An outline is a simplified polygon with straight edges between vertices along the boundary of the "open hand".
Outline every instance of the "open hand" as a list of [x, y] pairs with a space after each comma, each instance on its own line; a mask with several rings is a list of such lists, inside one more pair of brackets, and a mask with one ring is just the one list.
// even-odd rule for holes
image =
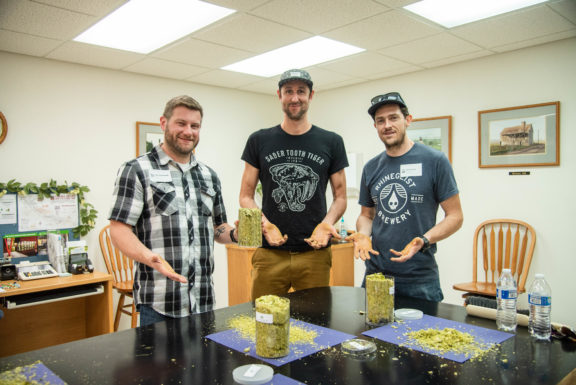
[[332, 236], [338, 239], [341, 239], [335, 228], [331, 225], [327, 223], [321, 222], [315, 228], [312, 234], [309, 238], [304, 239], [309, 245], [315, 249], [319, 249], [326, 246], [330, 240], [331, 236]]
[[362, 233], [357, 232], [346, 237], [345, 240], [354, 242], [354, 255], [356, 259], [366, 260], [371, 258], [370, 254], [379, 255], [379, 252], [378, 252], [372, 248], [372, 243], [370, 237]]
[[185, 277], [175, 272], [171, 265], [163, 258], [158, 255], [152, 255], [149, 267], [150, 266], [168, 278], [174, 281], [183, 283], [187, 283], [189, 281]]
[[277, 226], [268, 221], [263, 223], [262, 230], [264, 236], [268, 243], [272, 246], [279, 246], [283, 244], [287, 241], [288, 237], [287, 234], [283, 235], [277, 227]]
[[390, 249], [390, 252], [397, 256], [396, 258], [392, 258], [389, 260], [396, 262], [404, 262], [408, 260], [418, 252], [424, 245], [424, 241], [419, 237], [415, 237], [412, 241], [409, 242], [401, 252], [395, 251], [397, 250]]

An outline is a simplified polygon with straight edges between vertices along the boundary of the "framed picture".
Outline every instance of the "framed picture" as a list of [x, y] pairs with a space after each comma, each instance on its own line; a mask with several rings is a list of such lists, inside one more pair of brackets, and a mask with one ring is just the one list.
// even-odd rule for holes
[[478, 111], [479, 133], [479, 168], [507, 167], [559, 166], [559, 101], [539, 104], [513, 107], [482, 111]]
[[159, 123], [136, 122], [136, 156], [142, 155], [152, 150], [152, 148], [158, 144], [163, 142], [164, 134]]
[[407, 130], [407, 135], [412, 141], [422, 143], [428, 146], [443, 152], [451, 163], [451, 140], [452, 120], [452, 116], [442, 116], [438, 117], [413, 119]]

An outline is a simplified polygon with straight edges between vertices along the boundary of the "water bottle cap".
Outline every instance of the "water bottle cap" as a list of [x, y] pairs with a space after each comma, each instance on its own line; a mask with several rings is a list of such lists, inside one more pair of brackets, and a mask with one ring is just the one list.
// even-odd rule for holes
[[507, 268], [505, 268], [501, 271], [504, 273], [507, 273], [505, 272], [510, 273], [511, 271], [511, 269]]
[[542, 273], [536, 273], [535, 276], [536, 279], [544, 278], [544, 274]]

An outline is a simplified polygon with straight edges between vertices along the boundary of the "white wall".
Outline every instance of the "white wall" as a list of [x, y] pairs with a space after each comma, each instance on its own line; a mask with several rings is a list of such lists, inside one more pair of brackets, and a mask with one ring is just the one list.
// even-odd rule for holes
[[[576, 154], [573, 150], [576, 138], [576, 38], [558, 42], [381, 80], [318, 94], [311, 109], [314, 121], [321, 127], [338, 131], [344, 138], [348, 152], [363, 153], [365, 162], [384, 150], [367, 112], [371, 97], [390, 91], [399, 91], [404, 98], [414, 118], [420, 118], [449, 115], [453, 116], [452, 147], [453, 166], [459, 187], [465, 220], [461, 230], [448, 239], [440, 242], [437, 255], [445, 301], [458, 304], [462, 303], [461, 293], [452, 289], [452, 284], [471, 280], [471, 253], [473, 231], [482, 220], [493, 218], [516, 218], [528, 222], [535, 228], [537, 235], [536, 248], [528, 282], [532, 282], [534, 273], [541, 272], [547, 276], [553, 291], [553, 320], [576, 326], [576, 314], [574, 308], [576, 257], [572, 219], [576, 218]], [[491, 109], [534, 104], [560, 100], [560, 166], [482, 169], [478, 168], [478, 111]], [[358, 216], [359, 210], [357, 201], [349, 201], [346, 216], [348, 223]], [[508, 176], [510, 170], [530, 170], [530, 176]], [[520, 305], [527, 306], [526, 295], [521, 295]], [[357, 262], [357, 274], [362, 271]]]
[[[312, 121], [323, 128], [334, 130], [344, 137], [348, 152], [362, 153], [365, 162], [383, 150], [366, 111], [372, 96], [394, 90], [402, 92], [415, 118], [453, 115], [453, 164], [460, 190], [465, 217], [464, 226], [460, 231], [440, 244], [438, 256], [443, 290], [448, 302], [461, 304], [460, 294], [451, 289], [453, 283], [467, 281], [471, 275], [471, 239], [475, 226], [486, 218], [509, 217], [525, 220], [535, 227], [538, 239], [529, 282], [536, 271], [546, 273], [554, 292], [553, 320], [576, 325], [576, 314], [572, 310], [576, 262], [571, 219], [576, 217], [574, 198], [576, 168], [575, 155], [568, 145], [575, 143], [576, 109], [572, 108], [576, 100], [576, 38], [563, 41], [335, 90], [317, 93], [311, 107]], [[243, 167], [240, 157], [246, 138], [253, 130], [279, 123], [282, 115], [273, 89], [268, 96], [34, 58], [0, 52], [0, 109], [8, 118], [9, 132], [5, 142], [0, 145], [0, 181], [15, 179], [24, 182], [42, 182], [51, 179], [79, 182], [92, 188], [87, 198], [99, 212], [97, 227], [86, 237], [97, 267], [104, 271], [104, 263], [99, 261], [98, 230], [105, 225], [115, 175], [120, 163], [135, 156], [135, 121], [157, 122], [167, 99], [185, 93], [196, 97], [206, 109], [198, 156], [220, 174], [230, 223], [236, 218], [240, 180]], [[530, 176], [508, 177], [509, 168], [479, 170], [477, 160], [477, 110], [532, 104], [557, 100], [561, 102], [561, 167], [520, 168], [531, 172]], [[227, 269], [225, 248], [217, 244], [215, 279], [217, 307], [227, 306]], [[359, 210], [355, 199], [350, 199], [345, 217], [349, 225], [354, 222]], [[363, 265], [357, 260], [357, 285], [361, 278]]]

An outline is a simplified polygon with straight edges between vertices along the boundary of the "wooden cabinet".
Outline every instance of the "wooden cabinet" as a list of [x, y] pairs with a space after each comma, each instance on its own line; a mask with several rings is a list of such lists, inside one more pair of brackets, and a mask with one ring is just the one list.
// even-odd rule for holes
[[[0, 321], [0, 357], [16, 354], [76, 340], [113, 332], [113, 322], [112, 275], [95, 271], [94, 273], [41, 279], [29, 281], [19, 281], [20, 288], [10, 289], [0, 293], [0, 302], [12, 300], [22, 296], [32, 297], [43, 296], [43, 301], [22, 307], [10, 308], [1, 307], [5, 315]], [[70, 291], [77, 288], [98, 287], [102, 288], [98, 294], [74, 297]]]
[[[228, 272], [228, 288], [229, 306], [250, 301], [251, 285], [251, 258], [256, 248], [242, 247], [232, 244], [227, 244]], [[332, 251], [332, 268], [330, 274], [330, 286], [354, 286], [354, 274], [353, 243], [336, 243], [331, 245]]]

